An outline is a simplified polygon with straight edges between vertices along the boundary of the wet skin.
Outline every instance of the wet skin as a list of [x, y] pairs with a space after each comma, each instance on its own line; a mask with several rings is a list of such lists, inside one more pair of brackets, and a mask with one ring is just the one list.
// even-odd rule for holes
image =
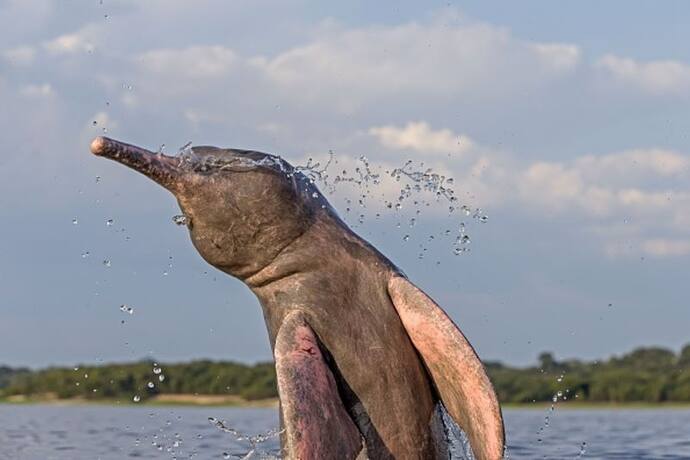
[[[193, 245], [208, 263], [245, 283], [260, 301], [277, 363], [283, 423], [309, 431], [309, 411], [330, 406], [332, 425], [311, 436], [285, 435], [283, 440], [286, 456], [297, 458], [354, 458], [351, 452], [360, 451], [352, 437], [362, 438], [366, 456], [373, 459], [398, 458], [425, 459], [445, 456], [445, 439], [436, 408], [441, 397], [451, 415], [467, 432], [477, 459], [501, 458], [503, 446], [502, 421], [493, 391], [474, 352], [458, 330], [458, 341], [448, 344], [433, 337], [451, 321], [444, 316], [423, 323], [432, 316], [414, 317], [420, 310], [404, 302], [427, 302], [432, 313], [438, 307], [428, 298], [415, 297], [418, 291], [387, 258], [348, 228], [313, 184], [279, 157], [251, 151], [197, 147], [184, 159], [158, 154], [105, 138], [96, 138], [91, 145], [92, 153], [118, 161], [144, 174], [172, 192], [184, 213]], [[310, 375], [314, 377], [314, 394], [303, 389]], [[446, 376], [474, 376], [458, 384]], [[352, 444], [347, 452], [336, 448]]]

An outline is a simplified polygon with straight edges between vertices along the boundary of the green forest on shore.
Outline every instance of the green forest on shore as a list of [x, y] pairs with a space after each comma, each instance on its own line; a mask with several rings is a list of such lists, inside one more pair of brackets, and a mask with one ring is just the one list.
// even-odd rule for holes
[[[0, 367], [0, 400], [12, 401], [45, 399], [47, 394], [58, 401], [72, 399], [98, 401], [114, 400], [136, 402], [159, 398], [163, 395], [202, 395], [235, 396], [243, 401], [263, 400], [277, 397], [275, 369], [271, 362], [250, 365], [233, 362], [202, 360], [185, 363], [158, 364], [150, 359], [138, 362], [121, 364], [81, 365], [72, 368], [58, 367], [36, 370]], [[536, 366], [519, 368], [489, 361], [485, 365], [502, 403], [579, 402], [586, 403], [690, 403], [690, 343], [677, 354], [661, 347], [639, 348], [627, 354], [602, 361], [589, 362], [577, 360], [557, 361], [551, 353], [541, 353]]]

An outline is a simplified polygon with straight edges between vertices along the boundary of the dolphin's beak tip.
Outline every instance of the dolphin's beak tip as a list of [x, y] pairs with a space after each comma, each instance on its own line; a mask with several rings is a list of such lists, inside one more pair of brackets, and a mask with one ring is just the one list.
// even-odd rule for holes
[[92, 141], [90, 145], [90, 149], [93, 154], [98, 156], [102, 156], [107, 148], [108, 140], [106, 137], [98, 136]]

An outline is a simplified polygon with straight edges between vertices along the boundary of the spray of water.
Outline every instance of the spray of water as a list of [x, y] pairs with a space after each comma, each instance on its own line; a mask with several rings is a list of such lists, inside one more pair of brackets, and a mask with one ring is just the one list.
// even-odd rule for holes
[[245, 459], [254, 458], [278, 458], [279, 452], [269, 452], [263, 451], [259, 448], [259, 444], [263, 443], [280, 435], [284, 431], [270, 430], [266, 432], [254, 435], [246, 435], [233, 428], [228, 426], [226, 422], [209, 416], [207, 421], [220, 430], [233, 436], [236, 441], [249, 443], [249, 448], [246, 452], [231, 454], [227, 453], [223, 453], [223, 457], [228, 459], [233, 458]]

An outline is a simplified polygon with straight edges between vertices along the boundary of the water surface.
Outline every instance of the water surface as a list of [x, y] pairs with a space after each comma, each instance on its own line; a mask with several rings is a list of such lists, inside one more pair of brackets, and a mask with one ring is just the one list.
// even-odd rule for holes
[[[223, 421], [227, 427], [247, 434], [256, 435], [278, 427], [278, 417], [275, 409], [207, 407], [102, 406], [0, 405], [0, 459], [105, 459], [140, 458], [166, 459], [179, 458], [243, 458], [253, 449], [250, 442], [220, 429], [209, 421], [209, 416]], [[557, 409], [553, 411], [534, 409], [505, 409], [505, 416], [510, 458], [515, 459], [650, 459], [690, 459], [690, 409]], [[272, 437], [255, 445], [256, 449], [249, 458], [263, 458], [277, 452], [278, 438]]]

